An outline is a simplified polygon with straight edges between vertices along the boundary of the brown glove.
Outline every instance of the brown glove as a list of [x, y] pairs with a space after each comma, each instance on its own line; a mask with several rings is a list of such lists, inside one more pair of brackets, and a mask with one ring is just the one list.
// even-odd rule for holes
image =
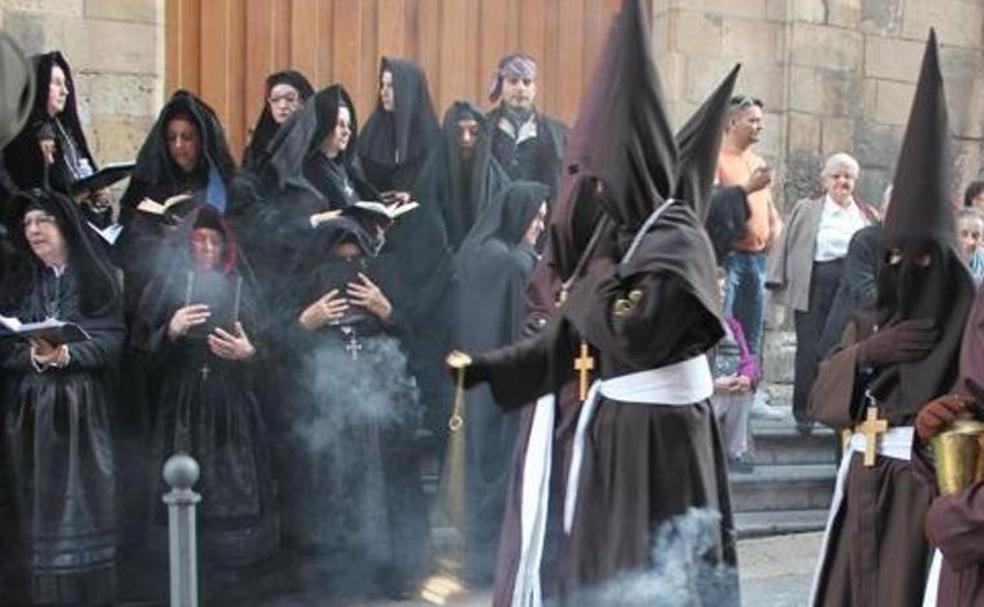
[[931, 401], [922, 407], [915, 421], [915, 430], [923, 442], [927, 442], [941, 432], [951, 423], [959, 418], [968, 416], [970, 399], [956, 395], [945, 395]]
[[924, 358], [933, 348], [939, 340], [940, 332], [932, 319], [918, 319], [904, 321], [874, 334], [858, 344], [858, 361], [863, 365], [882, 365], [911, 362]]

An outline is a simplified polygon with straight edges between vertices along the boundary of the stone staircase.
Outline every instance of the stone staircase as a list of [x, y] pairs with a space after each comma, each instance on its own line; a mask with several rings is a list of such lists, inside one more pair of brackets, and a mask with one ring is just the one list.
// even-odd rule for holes
[[822, 530], [825, 525], [836, 476], [835, 434], [829, 428], [816, 426], [810, 436], [800, 436], [796, 431], [790, 409], [786, 405], [787, 417], [779, 421], [752, 419], [751, 426], [754, 444], [753, 457], [754, 471], [750, 473], [733, 473], [729, 474], [732, 496], [732, 504], [739, 537], [752, 537]]

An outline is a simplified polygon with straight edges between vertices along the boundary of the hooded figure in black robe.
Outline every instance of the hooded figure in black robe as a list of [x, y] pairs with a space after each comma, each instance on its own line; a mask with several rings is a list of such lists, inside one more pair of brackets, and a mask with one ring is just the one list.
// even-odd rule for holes
[[[17, 316], [22, 322], [37, 322], [52, 317], [80, 325], [92, 338], [65, 346], [68, 356], [41, 367], [30, 344], [13, 338], [0, 339], [0, 365], [4, 371], [3, 400], [4, 465], [12, 481], [23, 561], [31, 573], [31, 599], [4, 596], [14, 604], [108, 604], [114, 602], [117, 517], [114, 501], [116, 493], [116, 457], [110, 429], [112, 413], [117, 404], [116, 384], [120, 352], [125, 335], [118, 279], [102, 247], [73, 202], [61, 194], [32, 190], [13, 198], [9, 230], [19, 255], [0, 286], [0, 314]], [[28, 242], [24, 217], [37, 209], [51, 216], [67, 247], [67, 264], [58, 270], [43, 264]]]
[[[166, 103], [138, 153], [135, 170], [121, 199], [120, 221], [125, 228], [115, 246], [117, 258], [126, 275], [127, 312], [131, 313], [148, 280], [152, 278], [162, 260], [158, 254], [169, 228], [174, 226], [175, 213], [159, 215], [137, 210], [138, 205], [146, 198], [162, 204], [174, 195], [187, 194], [212, 206], [224, 213], [227, 203], [227, 187], [236, 170], [222, 126], [213, 110], [199, 98], [187, 91], [179, 90]], [[192, 124], [198, 139], [198, 151], [193, 168], [189, 172], [180, 166], [169, 149], [168, 126], [175, 119], [184, 119]]]
[[[514, 182], [498, 195], [482, 215], [456, 256], [458, 283], [458, 322], [455, 334], [456, 347], [469, 350], [488, 350], [512, 343], [522, 335], [525, 318], [525, 294], [537, 256], [536, 239], [542, 229], [541, 209], [545, 210], [549, 188], [536, 182]], [[465, 511], [467, 517], [466, 542], [469, 552], [469, 576], [484, 582], [492, 577], [498, 532], [501, 524], [512, 455], [516, 440], [518, 415], [504, 413], [496, 407], [489, 387], [482, 385], [472, 390], [468, 396], [470, 415], [466, 417], [467, 446], [468, 450], [466, 480], [467, 500]], [[535, 221], [541, 222], [539, 230], [534, 230], [534, 241], [529, 240], [531, 224]]]
[[[193, 456], [201, 468], [201, 480], [195, 489], [207, 497], [198, 508], [200, 553], [199, 562], [209, 572], [203, 579], [217, 582], [220, 576], [271, 557], [278, 544], [266, 431], [253, 381], [269, 353], [261, 338], [266, 320], [259, 308], [255, 283], [246, 261], [226, 223], [214, 208], [203, 204], [188, 215], [172, 235], [173, 261], [144, 289], [131, 339], [135, 347], [149, 354], [148, 371], [156, 377], [159, 384], [151, 436], [148, 476], [158, 479], [165, 460], [179, 451]], [[149, 495], [155, 554], [167, 555], [167, 509], [159, 497], [169, 489], [158, 481]], [[211, 316], [196, 326], [188, 323], [204, 304]]]
[[409, 349], [411, 369], [420, 384], [422, 401], [427, 413], [426, 427], [441, 435], [445, 429], [450, 396], [443, 372], [443, 357], [449, 348], [453, 321], [453, 264], [441, 215], [439, 192], [441, 149], [441, 134], [423, 71], [409, 61], [383, 58], [380, 71], [381, 93], [384, 74], [391, 73], [393, 102], [391, 112], [385, 109], [382, 99], [368, 120], [358, 144], [358, 153], [367, 177], [386, 202], [401, 199], [418, 201], [420, 207], [399, 218], [386, 234], [386, 242], [378, 260], [379, 272], [401, 277], [402, 290], [391, 294], [395, 304], [404, 308], [408, 325], [407, 345]]
[[[854, 313], [836, 350], [822, 364], [808, 404], [813, 418], [836, 429], [853, 429], [854, 435], [841, 463], [842, 502], [832, 505], [813, 588], [812, 605], [921, 606], [931, 552], [922, 525], [933, 495], [931, 488], [921, 482], [910, 459], [914, 447], [912, 424], [923, 405], [949, 392], [957, 379], [961, 340], [975, 292], [971, 277], [959, 254], [949, 189], [951, 164], [947, 111], [935, 34], [931, 30], [894, 178], [890, 204], [881, 232], [875, 305]], [[874, 465], [865, 465], [862, 458], [867, 442], [857, 425], [873, 414], [888, 425], [888, 434], [879, 435]]]
[[[419, 451], [414, 440], [421, 414], [417, 387], [407, 368], [407, 357], [402, 342], [404, 321], [389, 294], [399, 289], [374, 269], [375, 255], [381, 245], [375, 225], [364, 225], [345, 215], [327, 222], [318, 240], [298, 258], [291, 271], [291, 301], [284, 311], [280, 358], [289, 364], [293, 397], [281, 405], [281, 414], [291, 422], [290, 434], [280, 440], [292, 455], [282, 477], [285, 532], [290, 547], [310, 557], [296, 568], [301, 584], [326, 585], [329, 591], [398, 595], [414, 590], [424, 572], [428, 532], [427, 510], [420, 480]], [[358, 290], [371, 295], [380, 308], [362, 298]], [[338, 314], [325, 314], [323, 309], [332, 309]]]
[[[680, 136], [682, 142], [697, 138], [684, 153], [678, 149], [663, 109], [661, 90], [652, 60], [648, 21], [640, 2], [628, 0], [619, 15], [578, 117], [587, 134], [570, 154], [571, 169], [594, 181], [593, 196], [613, 225], [601, 238], [584, 277], [575, 284], [559, 313], [537, 337], [502, 350], [475, 355], [466, 382], [489, 380], [496, 400], [507, 407], [556, 389], [574, 375], [574, 363], [582, 340], [600, 352], [599, 378], [586, 404], [594, 404], [593, 416], [581, 411], [577, 432], [583, 437], [580, 465], [577, 439], [565, 509], [565, 525], [570, 531], [563, 588], [572, 604], [625, 604], [618, 585], [608, 588], [603, 584], [623, 574], [649, 576], [665, 573], [664, 560], [672, 561], [671, 571], [683, 562], [689, 576], [680, 583], [678, 599], [659, 583], [650, 584], [661, 596], [640, 596], [631, 604], [650, 605], [660, 597], [679, 604], [739, 605], [730, 499], [719, 432], [708, 397], [714, 391], [704, 354], [722, 337], [712, 248], [701, 223], [720, 139], [723, 104], [713, 104], [719, 111], [687, 124]], [[694, 369], [687, 382], [672, 380], [673, 389], [687, 392], [660, 402], [606, 396], [606, 386], [624, 384], [628, 375], [662, 371], [678, 364]], [[716, 95], [726, 100], [738, 72], [734, 70]], [[697, 528], [696, 536], [683, 541], [668, 541], [686, 528]], [[645, 388], [644, 377], [636, 376], [635, 392]]]
[[[72, 185], [78, 180], [91, 175], [99, 169], [89, 148], [79, 117], [76, 87], [69, 64], [59, 50], [32, 57], [36, 73], [36, 89], [31, 114], [19, 135], [4, 148], [4, 167], [19, 189], [49, 187], [61, 193], [70, 195]], [[107, 195], [85, 199], [81, 205], [86, 219], [102, 229], [112, 223], [112, 212]], [[52, 115], [48, 110], [52, 71], [56, 66], [62, 70], [67, 93], [62, 110]], [[54, 141], [53, 163], [49, 165], [46, 161], [40, 145], [41, 140]]]
[[294, 70], [284, 70], [269, 75], [266, 80], [265, 87], [264, 105], [259, 117], [252, 131], [251, 139], [244, 152], [241, 167], [242, 171], [259, 172], [261, 165], [269, 159], [268, 146], [278, 131], [282, 123], [277, 122], [271, 110], [271, 92], [277, 85], [288, 85], [293, 88], [297, 96], [299, 103], [303, 105], [314, 93], [313, 87], [302, 73]]
[[[485, 116], [479, 107], [468, 101], [455, 101], [445, 114], [443, 125], [444, 179], [440, 193], [441, 208], [450, 248], [456, 252], [472, 227], [476, 219], [489, 205], [491, 201], [509, 182], [509, 178], [491, 152], [491, 137]], [[467, 151], [462, 142], [462, 121], [474, 121], [475, 131], [467, 133], [471, 143]]]
[[532, 180], [556, 188], [559, 174], [567, 143], [568, 129], [563, 123], [537, 110], [530, 97], [528, 106], [523, 108], [510, 106], [504, 98], [501, 102], [504, 79], [515, 78], [536, 82], [537, 66], [532, 57], [523, 53], [512, 53], [502, 58], [492, 79], [489, 101], [500, 104], [487, 115], [494, 155], [511, 180]]
[[[336, 84], [319, 91], [288, 119], [268, 146], [270, 156], [257, 175], [243, 173], [234, 181], [232, 207], [229, 214], [237, 235], [256, 263], [258, 278], [270, 306], [278, 308], [280, 294], [289, 286], [282, 283], [288, 278], [283, 270], [293, 265], [297, 255], [310, 249], [314, 242], [323, 238], [329, 216], [361, 200], [379, 200], [379, 195], [365, 179], [356, 158], [355, 145], [358, 139], [358, 124], [354, 105], [345, 88]], [[341, 150], [331, 158], [323, 149], [333, 136], [343, 141]], [[348, 119], [342, 126], [339, 114], [346, 114]]]

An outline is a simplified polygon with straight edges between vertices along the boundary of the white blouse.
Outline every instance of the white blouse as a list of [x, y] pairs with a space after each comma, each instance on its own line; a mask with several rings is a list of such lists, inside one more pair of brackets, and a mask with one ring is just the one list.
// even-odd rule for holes
[[826, 194], [823, 204], [823, 210], [815, 244], [814, 261], [823, 262], [834, 260], [843, 257], [847, 254], [848, 246], [854, 233], [868, 225], [868, 221], [866, 217], [852, 198], [847, 207], [842, 207], [833, 200], [830, 196]]

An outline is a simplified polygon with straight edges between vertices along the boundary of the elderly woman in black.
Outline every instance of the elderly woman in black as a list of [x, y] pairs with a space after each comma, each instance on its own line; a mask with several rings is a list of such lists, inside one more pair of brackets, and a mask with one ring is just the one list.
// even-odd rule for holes
[[116, 376], [124, 334], [118, 278], [72, 200], [59, 194], [35, 190], [14, 197], [8, 227], [19, 254], [0, 286], [0, 312], [29, 323], [51, 318], [74, 323], [86, 330], [87, 340], [62, 345], [39, 340], [0, 339], [0, 364], [6, 377], [3, 392], [4, 465], [9, 470], [16, 500], [16, 515], [31, 579], [31, 596], [24, 603], [68, 605], [110, 604], [114, 601], [117, 516], [114, 504], [117, 465], [110, 430], [111, 414], [116, 402]]
[[844, 261], [852, 236], [861, 229], [877, 221], [877, 213], [866, 204], [854, 198], [854, 191], [859, 175], [859, 163], [847, 153], [837, 153], [828, 158], [820, 175], [825, 192], [819, 197], [803, 199], [796, 204], [788, 220], [788, 225], [771, 257], [767, 287], [782, 293], [786, 308], [794, 313], [797, 344], [795, 368], [793, 411], [800, 433], [809, 433], [813, 423], [806, 415], [806, 406], [822, 355], [819, 346], [844, 268]]

